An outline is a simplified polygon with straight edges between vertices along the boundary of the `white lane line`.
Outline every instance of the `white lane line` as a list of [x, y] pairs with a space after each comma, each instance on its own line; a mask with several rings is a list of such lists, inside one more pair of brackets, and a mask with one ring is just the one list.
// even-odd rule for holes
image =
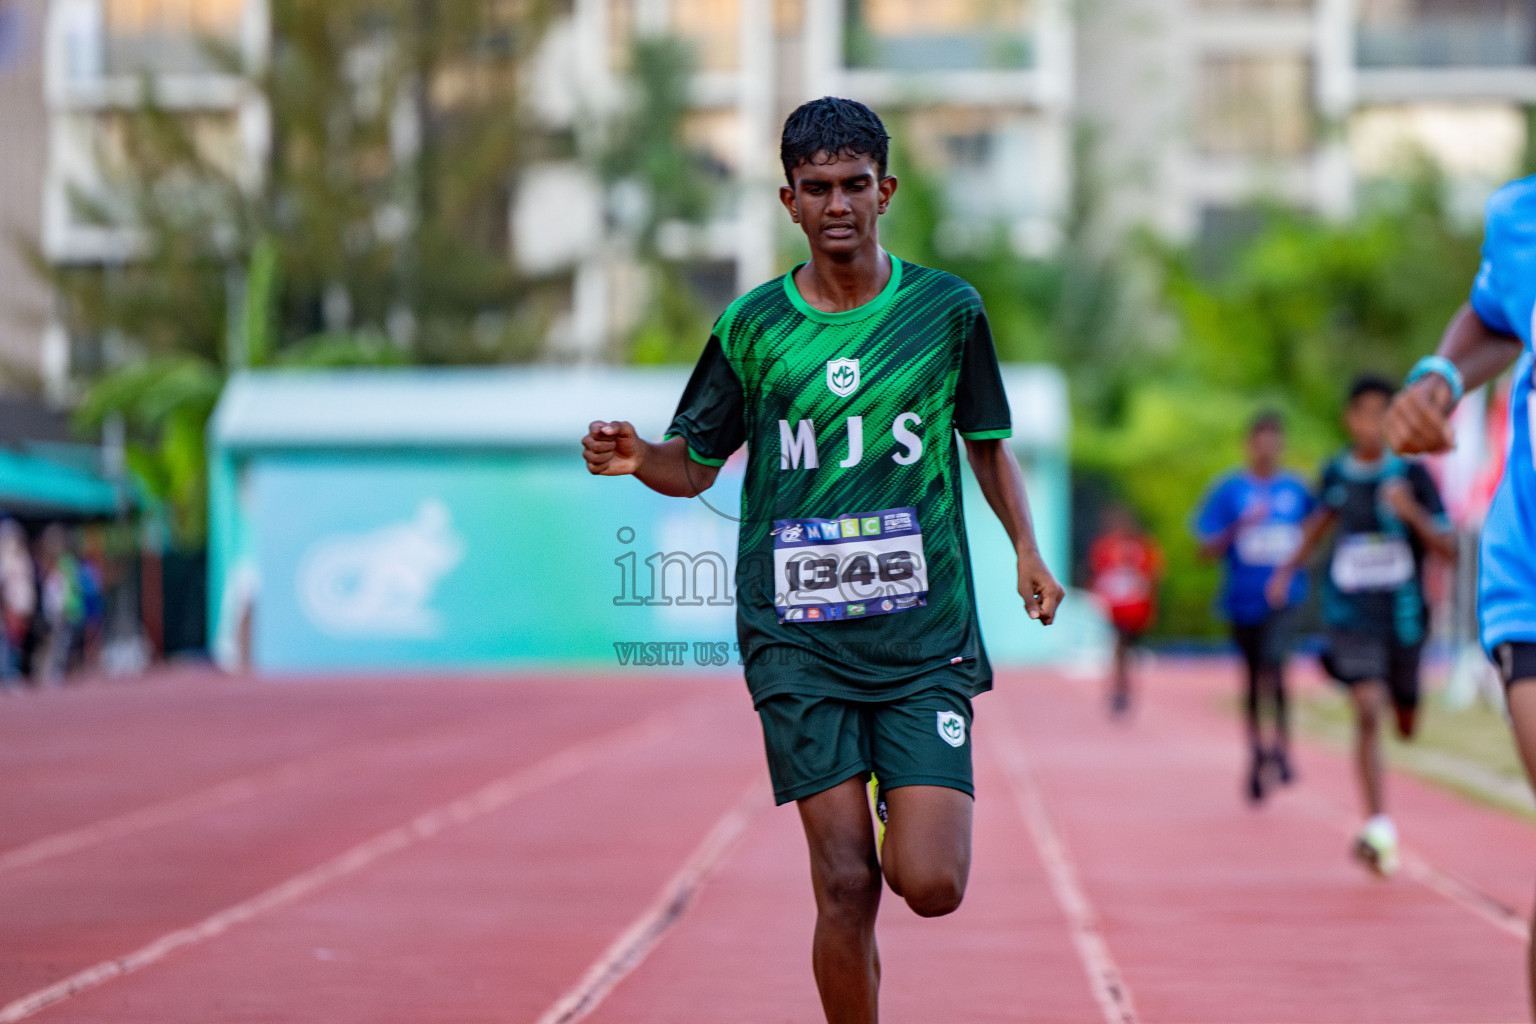
[[[1405, 846], [1401, 846], [1399, 855], [1404, 876], [1451, 901], [1512, 938], [1524, 943], [1530, 939], [1530, 925], [1516, 910], [1469, 881], [1439, 867]], [[1310, 817], [1334, 827], [1349, 839], [1353, 840], [1359, 828], [1349, 815], [1331, 801], [1313, 794], [1308, 794], [1296, 801]]]
[[335, 770], [338, 763], [373, 749], [386, 751], [433, 742], [444, 736], [462, 733], [465, 722], [460, 720], [442, 728], [415, 735], [376, 738], [326, 750], [266, 770], [250, 773], [174, 798], [62, 832], [55, 833], [0, 853], [0, 874], [76, 852], [183, 819], [318, 779]]
[[760, 781], [755, 780], [720, 818], [677, 873], [667, 882], [651, 905], [598, 957], [574, 986], [562, 995], [538, 1020], [538, 1024], [573, 1024], [591, 1014], [623, 979], [637, 968], [686, 912], [705, 882], [727, 859], [753, 816], [768, 803]]
[[986, 729], [1015, 796], [1017, 806], [1031, 834], [1042, 861], [1055, 899], [1067, 920], [1069, 933], [1106, 1024], [1139, 1024], [1130, 991], [1104, 937], [1095, 908], [1082, 888], [1072, 856], [1050, 813], [1041, 788], [1029, 764], [1022, 742], [1003, 711], [987, 720]]
[[24, 867], [95, 846], [184, 818], [246, 800], [263, 793], [282, 790], [323, 774], [319, 765], [304, 763], [288, 765], [276, 770], [249, 774], [153, 805], [63, 832], [47, 836], [0, 854], [0, 873]]
[[593, 740], [582, 742], [500, 778], [464, 796], [424, 812], [412, 820], [369, 839], [338, 856], [242, 902], [226, 908], [189, 927], [173, 931], [132, 952], [102, 962], [0, 1007], [0, 1024], [12, 1024], [71, 997], [154, 964], [178, 950], [216, 938], [233, 927], [295, 901], [336, 880], [355, 873], [389, 855], [426, 841], [451, 827], [461, 825], [491, 813], [520, 798], [564, 780], [623, 753], [654, 744], [677, 730], [675, 709]]
[[1402, 853], [1402, 866], [1407, 876], [1472, 912], [1516, 940], [1525, 943], [1530, 937], [1530, 924], [1513, 909], [1471, 883], [1437, 867], [1410, 851]]

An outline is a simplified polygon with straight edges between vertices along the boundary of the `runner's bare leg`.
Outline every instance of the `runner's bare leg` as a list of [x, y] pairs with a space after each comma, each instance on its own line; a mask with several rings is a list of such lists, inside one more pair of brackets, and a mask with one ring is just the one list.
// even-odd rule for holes
[[1288, 755], [1290, 734], [1288, 700], [1284, 672], [1284, 664], [1265, 668], [1265, 682], [1272, 701], [1274, 720], [1274, 741], [1272, 748]]
[[1372, 680], [1356, 683], [1350, 689], [1356, 720], [1356, 764], [1367, 819], [1383, 813], [1382, 755], [1379, 737], [1381, 710], [1385, 702], [1385, 685]]
[[881, 854], [883, 873], [893, 892], [904, 898], [914, 912], [925, 917], [943, 916], [958, 908], [964, 896], [970, 867], [973, 799], [962, 791], [942, 786], [914, 785], [886, 790], [887, 826]]
[[875, 925], [882, 885], [865, 777], [856, 777], [797, 802], [808, 844], [817, 914], [813, 943], [813, 969], [828, 1024], [877, 1024], [880, 961], [875, 938]]
[[1112, 695], [1112, 707], [1117, 711], [1129, 707], [1131, 688], [1129, 674], [1130, 644], [1125, 634], [1119, 633], [1116, 639], [1114, 654], [1114, 675]]

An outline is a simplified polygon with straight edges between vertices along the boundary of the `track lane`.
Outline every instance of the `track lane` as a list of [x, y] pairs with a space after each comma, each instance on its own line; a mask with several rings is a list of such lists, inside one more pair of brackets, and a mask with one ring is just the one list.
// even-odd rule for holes
[[[276, 794], [283, 789], [326, 783], [327, 776], [374, 767], [380, 759], [410, 758], [415, 751], [424, 750], [448, 740], [456, 743], [487, 729], [485, 714], [477, 713], [443, 724], [351, 742], [279, 764], [271, 768], [241, 775], [152, 804], [57, 833], [43, 836], [23, 845], [0, 852], [0, 874], [128, 838], [145, 831], [174, 826], [186, 820], [218, 812], [242, 802]], [[506, 725], [493, 720], [490, 728], [505, 739]]]
[[1132, 994], [1105, 938], [1098, 911], [1082, 887], [1076, 862], [1052, 814], [1028, 755], [1006, 715], [999, 716], [992, 725], [994, 742], [992, 752], [1005, 771], [1017, 810], [1029, 831], [1076, 952], [1090, 989], [1106, 1024], [1139, 1024]]
[[[169, 671], [146, 680], [88, 683], [10, 695], [0, 701], [0, 835], [0, 851], [7, 852], [185, 798], [201, 790], [292, 767], [356, 744], [398, 739], [507, 710], [508, 702], [496, 685], [474, 679], [431, 680], [407, 678], [387, 681], [357, 679], [260, 681], [205, 672]], [[533, 691], [527, 698], [533, 705], [550, 702]]]
[[123, 977], [148, 969], [184, 950], [215, 940], [235, 928], [303, 899], [416, 844], [432, 840], [441, 833], [497, 811], [534, 791], [556, 784], [607, 759], [640, 750], [667, 737], [671, 730], [658, 715], [632, 727], [566, 748], [531, 765], [508, 774], [454, 800], [428, 810], [262, 892], [217, 911], [195, 924], [169, 932], [130, 952], [100, 962], [0, 1007], [0, 1024], [12, 1024]]
[[[90, 1022], [535, 1021], [650, 905], [749, 780], [762, 780], [761, 738], [739, 679], [475, 684], [501, 695], [475, 704], [483, 739], [422, 746], [379, 744], [377, 770], [360, 768], [12, 873], [49, 882], [27, 937], [56, 941], [32, 962], [27, 941], [0, 949], [0, 975], [42, 967], [53, 980], [105, 936], [115, 955], [168, 919], [185, 928], [193, 905], [219, 908], [255, 893], [274, 864], [311, 869], [372, 820], [388, 826], [582, 736], [598, 721], [623, 721], [689, 700], [677, 738], [572, 777], [503, 809], [443, 831], [153, 965], [40, 1013], [35, 1019]], [[1305, 748], [1300, 786], [1253, 813], [1238, 798], [1242, 750], [1236, 724], [1217, 707], [1235, 678], [1227, 666], [1160, 668], [1138, 719], [1128, 729], [1105, 721], [1098, 689], [1046, 674], [1008, 675], [978, 703], [976, 857], [968, 903], [950, 919], [918, 920], [888, 894], [880, 923], [888, 1020], [1090, 1021], [1103, 1019], [991, 735], [999, 715], [1017, 732], [1085, 896], [1145, 1024], [1489, 1024], [1524, 1019], [1520, 943], [1466, 906], [1411, 878], [1378, 884], [1344, 857], [1344, 831], [1355, 797], [1342, 757]], [[590, 1021], [802, 1021], [818, 1019], [808, 960], [812, 913], [804, 849], [792, 808], [760, 813], [647, 960], [615, 986]], [[1391, 794], [1407, 843], [1429, 864], [1525, 914], [1536, 851], [1536, 828], [1397, 776]], [[389, 682], [367, 692], [385, 703], [402, 693]], [[0, 906], [19, 905], [0, 874]]]
[[[919, 919], [888, 891], [883, 896], [878, 932], [883, 967], [882, 1014], [891, 1021], [962, 1021], [973, 1024], [1031, 1021], [1084, 1022], [1100, 1019], [1030, 834], [1014, 809], [1008, 777], [993, 754], [987, 710], [990, 696], [978, 700], [974, 853], [972, 874], [965, 903], [955, 914], [939, 919]], [[762, 815], [747, 832], [739, 849], [701, 894], [696, 905], [642, 967], [619, 985], [589, 1019], [589, 1024], [671, 1024], [686, 1020], [756, 1024], [801, 1024], [822, 1019], [809, 959], [814, 912], [805, 844], [796, 811], [787, 805]]]
[[[763, 771], [750, 718], [746, 732], [721, 726], [739, 717], [745, 695], [710, 684], [697, 684], [664, 741], [604, 762], [493, 813], [413, 845], [205, 943], [45, 1012], [38, 1020], [183, 1022], [230, 1021], [530, 1021], [559, 995], [648, 903], [676, 866], [749, 780], [761, 788]], [[608, 703], [623, 706], [615, 689]]]
[[[642, 686], [618, 702], [619, 683], [554, 690], [546, 683], [503, 685], [490, 707], [481, 693], [467, 692], [458, 699], [479, 712], [462, 732], [439, 730], [414, 744], [366, 746], [352, 770], [182, 819], [172, 827], [148, 830], [60, 859], [0, 874], [0, 905], [5, 907], [5, 927], [0, 930], [0, 1004], [109, 958], [118, 956], [266, 890], [423, 811], [571, 744], [579, 733], [568, 726], [574, 713], [593, 734], [615, 729], [662, 709], [683, 707], [700, 696], [699, 687]], [[272, 735], [277, 747], [292, 717], [251, 714], [247, 729]], [[384, 684], [376, 699], [414, 704], [416, 696]], [[443, 694], [444, 705], [455, 702], [451, 690]], [[477, 684], [479, 690], [497, 691], [497, 685]], [[312, 716], [299, 727], [313, 730]], [[346, 703], [332, 713], [347, 714]]]
[[[1523, 952], [1508, 934], [1453, 900], [1407, 878], [1380, 883], [1347, 858], [1344, 833], [1314, 812], [1319, 799], [1341, 809], [1355, 803], [1349, 768], [1338, 755], [1304, 746], [1300, 756], [1301, 782], [1257, 811], [1243, 806], [1238, 793], [1243, 754], [1238, 725], [1216, 709], [1235, 678], [1230, 668], [1178, 667], [1149, 682], [1137, 720], [1125, 726], [1105, 719], [1100, 687], [1046, 678], [1000, 686], [1009, 715], [1028, 742], [1047, 794], [1077, 859], [1085, 888], [1103, 916], [1105, 938], [1120, 963], [1144, 1021], [1226, 1024], [1284, 1021], [1293, 1024], [1378, 1021], [1398, 1024], [1524, 1020]], [[1430, 791], [1410, 778], [1392, 778], [1394, 806], [1409, 844], [1421, 833], [1472, 838], [1486, 828], [1509, 844], [1458, 864], [1475, 885], [1490, 876], [1475, 860], [1492, 856], [1505, 874], [1536, 866], [1536, 832], [1493, 812]]]
[[741, 797], [731, 804], [677, 871], [660, 890], [651, 905], [628, 926], [587, 970], [539, 1019], [538, 1024], [576, 1024], [593, 1014], [618, 984], [638, 969], [687, 913], [711, 877], [728, 861], [747, 827], [768, 802], [769, 792], [761, 780], [755, 778]]

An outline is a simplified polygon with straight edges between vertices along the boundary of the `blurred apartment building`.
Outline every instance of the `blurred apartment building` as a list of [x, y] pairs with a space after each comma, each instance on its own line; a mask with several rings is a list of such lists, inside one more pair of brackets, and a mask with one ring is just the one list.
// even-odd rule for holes
[[[552, 124], [575, 120], [586, 110], [622, 107], [625, 57], [637, 36], [675, 36], [692, 43], [696, 62], [687, 135], [718, 174], [724, 199], [710, 223], [701, 226], [663, 225], [658, 238], [666, 256], [691, 262], [695, 284], [717, 307], [780, 270], [777, 254], [795, 243], [779, 203], [778, 135], [785, 115], [803, 100], [829, 94], [861, 98], [879, 111], [898, 136], [894, 160], [918, 162], [943, 188], [942, 236], [964, 246], [967, 237], [1002, 229], [1020, 250], [1043, 255], [1056, 245], [1070, 190], [1074, 54], [1067, 0], [574, 0], [571, 15], [553, 31], [541, 105]], [[599, 198], [576, 195], [573, 169], [529, 183], [516, 232], [519, 255], [535, 269], [565, 258], [575, 266], [575, 313], [564, 347], [574, 357], [601, 351], [608, 335], [635, 316], [636, 287], [622, 249], [599, 229]], [[591, 229], [584, 240], [570, 234], [569, 211], [585, 207]]]
[[0, 388], [38, 392], [57, 402], [68, 397], [71, 377], [98, 369], [102, 357], [112, 357], [112, 343], [78, 345], [45, 288], [18, 252], [17, 239], [25, 239], [49, 265], [83, 267], [109, 274], [133, 258], [136, 242], [132, 232], [100, 227], [75, 198], [111, 203], [113, 178], [123, 167], [125, 116], [141, 102], [146, 75], [153, 80], [157, 102], [191, 124], [204, 151], [249, 175], [258, 174], [267, 126], [258, 95], [243, 81], [212, 66], [204, 41], [213, 37], [261, 60], [267, 40], [265, 8], [259, 0], [0, 0], [0, 23], [10, 29], [0, 28], [0, 111], [4, 115], [0, 162], [5, 174], [0, 205]]
[[11, 238], [15, 233], [35, 238], [41, 230], [42, 200], [50, 118], [43, 87], [44, 67], [42, 41], [47, 0], [14, 0], [0, 4], [0, 141], [0, 273], [0, 387], [23, 390], [39, 382], [43, 375], [42, 341], [49, 318], [49, 293]]
[[1117, 223], [1148, 222], [1165, 235], [1182, 238], [1230, 231], [1256, 196], [1343, 217], [1372, 183], [1400, 170], [1420, 154], [1442, 166], [1474, 215], [1488, 188], [1519, 171], [1528, 132], [1524, 107], [1536, 102], [1536, 6], [1528, 0], [1085, 0], [1079, 8], [1076, 112], [1090, 131], [1093, 181]]
[[[1422, 150], [1464, 185], [1470, 201], [1517, 169], [1526, 146], [1525, 104], [1536, 103], [1536, 7], [1528, 0], [563, 0], [531, 71], [536, 112], [551, 131], [578, 134], [597, 116], [624, 108], [628, 56], [637, 37], [671, 35], [691, 42], [696, 57], [686, 132], [717, 176], [719, 200], [707, 224], [662, 224], [657, 243], [716, 305], [773, 274], [790, 239], [777, 204], [777, 131], [784, 115], [803, 99], [831, 93], [867, 100], [900, 129], [899, 159], [919, 163], [943, 189], [940, 242], [958, 248], [1000, 230], [1019, 253], [1042, 256], [1057, 247], [1075, 187], [1090, 188], [1116, 229], [1143, 223], [1172, 238], [1227, 232], [1254, 198], [1272, 198], [1331, 215], [1347, 215], [1362, 190]], [[37, 238], [48, 261], [112, 270], [133, 256], [132, 234], [104, 231], [78, 217], [70, 193], [108, 194], [123, 116], [139, 100], [142, 72], [154, 77], [162, 102], [193, 122], [211, 150], [258, 175], [269, 132], [259, 95], [209, 65], [197, 37], [215, 34], [259, 60], [268, 43], [262, 0], [0, 0], [0, 106], [4, 119], [0, 221]], [[606, 192], [591, 169], [570, 159], [533, 167], [516, 184], [510, 218], [511, 252], [526, 272], [562, 283], [570, 299], [549, 346], [553, 358], [596, 361], [637, 318], [647, 296], [646, 276], [624, 239], [625, 197]], [[0, 253], [0, 354], [61, 396], [70, 374], [91, 369], [49, 302], [8, 245]]]

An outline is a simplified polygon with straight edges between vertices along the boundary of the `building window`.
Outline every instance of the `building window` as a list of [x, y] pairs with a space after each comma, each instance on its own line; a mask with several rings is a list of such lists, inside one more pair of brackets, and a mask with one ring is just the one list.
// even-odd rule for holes
[[1478, 179], [1489, 182], [1502, 181], [1517, 173], [1527, 145], [1528, 126], [1523, 108], [1513, 103], [1471, 101], [1467, 102], [1428, 102], [1373, 106], [1360, 109], [1351, 116], [1347, 130], [1353, 166], [1360, 178], [1388, 178], [1412, 171], [1416, 162], [1427, 159], [1452, 179]]
[[[939, 222], [934, 242], [947, 254], [983, 252], [1005, 239], [1009, 232], [1022, 232], [1030, 243], [1019, 249], [1039, 250], [1032, 240], [1041, 235], [1040, 227], [1049, 228], [1052, 212], [1046, 192], [1045, 149], [1042, 144], [1039, 119], [1027, 113], [958, 106], [936, 106], [908, 111], [902, 127], [903, 148], [927, 180], [940, 190]], [[892, 171], [902, 175], [904, 168], [897, 165]]]
[[109, 32], [124, 35], [169, 34], [201, 34], [230, 32], [237, 26], [246, 0], [106, 0], [106, 16]]
[[705, 72], [726, 72], [735, 70], [739, 65], [738, 51], [740, 3], [736, 0], [674, 0], [670, 30], [679, 37], [693, 44], [695, 69]]
[[686, 115], [683, 130], [684, 138], [688, 146], [696, 155], [705, 174], [713, 180], [723, 183], [729, 180], [737, 171], [742, 145], [741, 131], [738, 114], [733, 109], [720, 110], [694, 110]]
[[236, 40], [246, 0], [104, 0], [105, 30], [103, 59], [105, 71], [113, 75], [151, 73], [204, 73], [214, 70], [205, 43], [211, 38], [228, 44]]
[[1358, 63], [1364, 67], [1509, 67], [1536, 64], [1536, 14], [1530, 0], [1360, 0], [1359, 21], [1356, 34]]
[[[134, 178], [141, 169], [133, 151], [142, 147], [143, 139], [134, 136], [144, 128], [142, 120], [135, 112], [109, 111], [79, 121], [80, 126], [91, 135], [87, 151], [104, 181], [120, 182]], [[229, 179], [238, 178], [245, 165], [246, 155], [240, 134], [238, 114], [223, 112], [181, 112], [177, 118], [177, 124], [199, 159], [215, 172]]]
[[983, 130], [950, 134], [945, 137], [945, 145], [950, 165], [971, 168], [984, 166], [989, 163], [992, 149], [992, 136]]
[[1310, 64], [1303, 56], [1256, 55], [1224, 56], [1206, 56], [1200, 63], [1196, 123], [1196, 143], [1203, 153], [1214, 156], [1235, 156], [1279, 159], [1303, 156], [1311, 149], [1313, 129]]
[[1024, 0], [846, 0], [846, 63], [851, 67], [906, 71], [969, 70], [977, 69], [1008, 70], [1033, 66], [1032, 6]]

